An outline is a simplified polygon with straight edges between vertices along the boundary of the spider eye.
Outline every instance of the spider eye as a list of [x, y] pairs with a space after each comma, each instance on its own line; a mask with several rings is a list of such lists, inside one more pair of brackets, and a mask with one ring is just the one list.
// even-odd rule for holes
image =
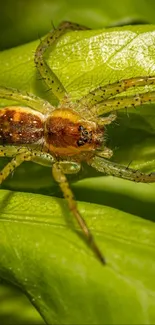
[[81, 124], [78, 128], [78, 131], [83, 131], [84, 129], [84, 128]]
[[89, 134], [87, 130], [85, 130], [82, 132], [83, 136], [87, 136]]
[[77, 145], [80, 146], [84, 145], [85, 143], [86, 142], [81, 139], [80, 138], [77, 142]]

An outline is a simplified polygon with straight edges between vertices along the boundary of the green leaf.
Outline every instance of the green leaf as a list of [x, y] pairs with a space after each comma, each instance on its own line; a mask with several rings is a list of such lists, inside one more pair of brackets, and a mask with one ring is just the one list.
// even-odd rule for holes
[[[20, 193], [1, 190], [0, 201], [1, 201], [0, 230], [1, 245], [0, 276], [5, 279], [19, 286], [29, 297], [47, 323], [83, 324], [137, 324], [141, 323], [148, 324], [155, 322], [154, 308], [155, 304], [154, 297], [155, 282], [154, 277], [155, 231], [153, 222], [155, 213], [154, 185], [137, 184], [108, 177], [101, 177], [89, 167], [83, 166], [81, 173], [74, 178], [69, 178], [70, 182], [79, 178], [83, 178], [73, 186], [76, 198], [84, 202], [79, 202], [79, 208], [92, 231], [107, 260], [107, 267], [101, 266], [85, 243], [80, 231], [76, 231], [63, 199], [58, 199], [42, 194], [59, 195], [57, 186], [53, 183], [50, 169], [27, 163], [16, 171], [14, 177], [5, 182], [2, 186], [12, 189], [39, 193], [43, 195], [28, 193]], [[105, 30], [78, 32], [72, 32], [61, 38], [48, 57], [49, 63], [70, 94], [72, 99], [80, 98], [94, 88], [124, 78], [154, 74], [155, 26], [129, 26]], [[114, 160], [127, 165], [133, 160], [132, 165], [143, 170], [150, 171], [154, 169], [154, 105], [146, 105], [134, 111], [121, 112], [118, 118], [119, 125], [112, 124], [108, 129], [109, 138], [107, 142], [115, 151]], [[38, 41], [0, 53], [0, 85], [24, 89], [48, 99], [52, 100], [51, 94], [45, 91], [46, 87], [38, 78], [33, 60], [34, 53]], [[135, 94], [141, 89], [134, 89]], [[6, 103], [1, 100], [1, 105]]]
[[37, 311], [33, 306], [25, 295], [16, 287], [2, 280], [1, 282], [0, 280], [0, 299], [1, 303], [0, 310], [0, 318], [1, 324], [5, 324], [10, 325], [14, 324], [18, 325], [24, 325], [33, 324], [40, 325], [45, 324], [43, 320]]
[[95, 235], [96, 239], [107, 259], [108, 266], [103, 267], [96, 259], [81, 237], [80, 233], [75, 231], [70, 222], [64, 201], [50, 197], [23, 193], [15, 193], [7, 191], [1, 191], [1, 224], [0, 231], [1, 245], [0, 276], [17, 284], [25, 291], [31, 300], [49, 324], [58, 324], [62, 323], [69, 324], [113, 324], [141, 323], [149, 324], [154, 322], [154, 295], [155, 285], [154, 278], [155, 264], [153, 263], [155, 250], [154, 243], [154, 237], [155, 227], [152, 223], [111, 208], [85, 203], [80, 203], [79, 208]]

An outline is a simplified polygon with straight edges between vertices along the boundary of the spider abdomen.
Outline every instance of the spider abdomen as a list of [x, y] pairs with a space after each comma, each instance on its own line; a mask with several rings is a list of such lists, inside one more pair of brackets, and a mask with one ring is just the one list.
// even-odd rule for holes
[[31, 109], [26, 107], [17, 107], [11, 106], [13, 107], [4, 107], [6, 108], [0, 110], [0, 143], [8, 145], [9, 144], [17, 145], [26, 144], [31, 144], [40, 142], [43, 136], [44, 131], [43, 126], [43, 118], [42, 114]]

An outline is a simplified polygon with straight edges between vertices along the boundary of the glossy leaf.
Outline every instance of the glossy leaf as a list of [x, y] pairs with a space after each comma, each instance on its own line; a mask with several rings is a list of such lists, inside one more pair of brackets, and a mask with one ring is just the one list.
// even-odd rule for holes
[[[0, 276], [18, 285], [28, 295], [47, 323], [86, 324], [136, 324], [150, 324], [155, 322], [154, 307], [154, 290], [155, 284], [154, 277], [155, 231], [153, 222], [155, 209], [154, 185], [137, 184], [108, 177], [102, 177], [87, 166], [83, 166], [81, 173], [76, 178], [87, 178], [78, 182], [74, 186], [76, 197], [82, 201], [88, 201], [92, 203], [79, 202], [79, 209], [91, 228], [97, 241], [106, 257], [107, 263], [106, 267], [101, 266], [85, 243], [80, 232], [76, 232], [64, 201], [44, 194], [56, 194], [58, 187], [52, 183], [51, 170], [30, 164], [25, 164], [15, 172], [14, 177], [9, 179], [3, 186], [18, 190], [33, 191], [43, 194], [20, 193], [1, 191], [1, 214], [0, 233], [1, 243]], [[51, 66], [71, 95], [73, 100], [79, 98], [94, 88], [119, 79], [142, 75], [154, 75], [155, 26], [131, 26], [105, 30], [78, 32], [73, 32], [62, 38], [50, 54], [48, 59]], [[118, 121], [119, 125], [114, 124], [108, 128], [109, 136], [108, 142], [112, 149], [119, 146], [115, 153], [114, 160], [127, 165], [133, 160], [132, 165], [143, 170], [150, 171], [154, 169], [154, 105], [147, 105], [134, 111], [122, 112], [119, 116]], [[38, 78], [33, 61], [34, 51], [38, 42], [34, 42], [0, 53], [0, 84], [30, 91], [48, 99], [52, 99], [50, 93], [45, 91], [45, 85]], [[134, 89], [135, 94], [141, 89]]]
[[149, 324], [154, 322], [154, 310], [154, 267], [154, 255], [155, 251], [154, 242], [155, 227], [152, 223], [111, 208], [85, 203], [80, 203], [79, 208], [95, 235], [96, 239], [107, 259], [108, 266], [104, 267], [95, 259], [87, 245], [83, 241], [79, 232], [75, 232], [64, 201], [50, 197], [31, 194], [17, 193], [2, 191], [1, 196], [1, 211], [0, 228], [1, 248], [0, 276], [17, 284], [27, 293], [31, 300], [49, 324], [60, 324], [61, 322], [69, 324], [90, 324], [142, 323]]

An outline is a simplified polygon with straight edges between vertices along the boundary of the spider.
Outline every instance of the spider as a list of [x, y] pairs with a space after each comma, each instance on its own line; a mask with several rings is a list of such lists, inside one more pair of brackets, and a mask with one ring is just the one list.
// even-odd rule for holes
[[[130, 96], [122, 97], [117, 95], [135, 86], [155, 85], [155, 77], [151, 76], [126, 79], [95, 89], [80, 99], [73, 102], [70, 98], [60, 81], [46, 62], [44, 55], [46, 51], [51, 45], [55, 44], [62, 35], [72, 30], [83, 30], [87, 28], [70, 22], [62, 22], [57, 28], [48, 33], [46, 37], [41, 42], [36, 50], [34, 58], [35, 64], [41, 76], [49, 88], [58, 100], [59, 104], [55, 107], [48, 102], [40, 98], [26, 92], [22, 92], [12, 88], [0, 87], [0, 98], [14, 100], [20, 104], [13, 106], [5, 107], [0, 110], [0, 157], [10, 157], [13, 159], [0, 171], [0, 185], [23, 161], [32, 161], [39, 164], [52, 167], [52, 173], [55, 180], [58, 183], [67, 202], [70, 210], [77, 221], [87, 239], [90, 246], [96, 256], [102, 264], [106, 264], [106, 261], [85, 221], [79, 211], [71, 189], [67, 180], [66, 174], [71, 174], [79, 172], [83, 161], [97, 170], [105, 174], [126, 179], [137, 182], [155, 182], [155, 173], [145, 174], [140, 171], [125, 167], [108, 160], [113, 155], [112, 150], [106, 147], [104, 137], [105, 125], [112, 123], [116, 117], [116, 111], [122, 108], [135, 107], [147, 103], [155, 101], [155, 91], [150, 91]], [[105, 116], [102, 115], [111, 113]]]

